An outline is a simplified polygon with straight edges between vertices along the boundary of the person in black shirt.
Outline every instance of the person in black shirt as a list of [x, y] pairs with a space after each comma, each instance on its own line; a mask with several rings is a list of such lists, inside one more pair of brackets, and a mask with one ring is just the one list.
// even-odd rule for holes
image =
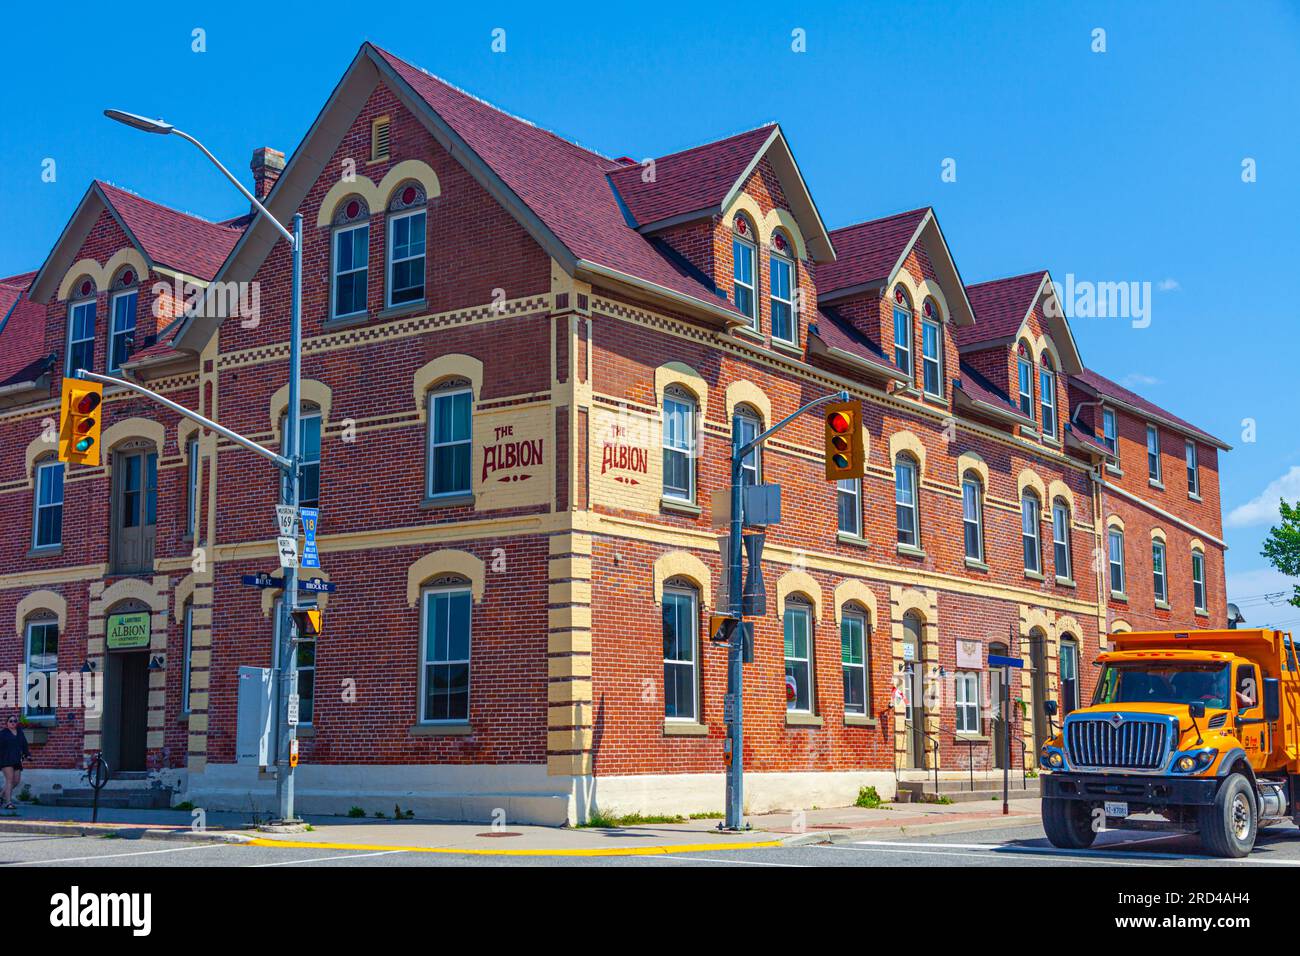
[[4, 727], [0, 731], [0, 768], [3, 772], [4, 782], [2, 800], [5, 809], [13, 810], [17, 808], [12, 801], [13, 791], [21, 785], [22, 761], [32, 759], [27, 740], [16, 715], [12, 715], [6, 719]]

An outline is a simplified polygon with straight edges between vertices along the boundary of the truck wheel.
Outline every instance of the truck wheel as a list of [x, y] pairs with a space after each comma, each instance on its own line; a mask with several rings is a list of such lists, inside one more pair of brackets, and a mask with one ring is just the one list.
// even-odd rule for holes
[[1092, 845], [1096, 836], [1092, 823], [1091, 807], [1087, 802], [1048, 797], [1042, 799], [1042, 820], [1047, 837], [1053, 845], [1060, 848], [1083, 849]]
[[1238, 858], [1247, 856], [1254, 846], [1258, 829], [1258, 816], [1256, 800], [1250, 783], [1244, 775], [1233, 772], [1218, 790], [1213, 804], [1199, 809], [1199, 827], [1203, 845], [1212, 854], [1222, 857]]

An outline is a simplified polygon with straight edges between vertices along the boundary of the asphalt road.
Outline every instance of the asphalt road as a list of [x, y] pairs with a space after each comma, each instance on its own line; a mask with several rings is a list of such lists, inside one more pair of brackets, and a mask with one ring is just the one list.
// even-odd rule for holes
[[244, 846], [231, 844], [175, 842], [171, 840], [0, 834], [0, 867], [50, 866], [193, 867], [517, 866], [724, 867], [884, 867], [907, 866], [942, 867], [1107, 867], [1300, 866], [1300, 829], [1285, 823], [1262, 832], [1254, 854], [1242, 860], [1225, 860], [1205, 855], [1195, 835], [1113, 831], [1101, 834], [1093, 848], [1085, 851], [1063, 851], [1050, 846], [1038, 826], [907, 839], [865, 840], [852, 843], [621, 857], [559, 856], [529, 857], [417, 852]]

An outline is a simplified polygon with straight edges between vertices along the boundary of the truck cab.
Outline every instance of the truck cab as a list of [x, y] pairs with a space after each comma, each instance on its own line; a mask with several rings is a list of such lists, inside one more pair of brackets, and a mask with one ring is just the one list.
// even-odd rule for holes
[[[1206, 849], [1218, 856], [1241, 857], [1252, 851], [1259, 828], [1290, 818], [1300, 824], [1296, 774], [1300, 772], [1300, 672], [1289, 632], [1248, 630], [1122, 633], [1111, 636], [1112, 648], [1097, 658], [1101, 671], [1091, 705], [1068, 714], [1059, 732], [1042, 748], [1042, 815], [1048, 838], [1056, 847], [1090, 847], [1101, 828], [1175, 828], [1199, 832]], [[1132, 819], [1149, 813], [1164, 817], [1164, 822]]]

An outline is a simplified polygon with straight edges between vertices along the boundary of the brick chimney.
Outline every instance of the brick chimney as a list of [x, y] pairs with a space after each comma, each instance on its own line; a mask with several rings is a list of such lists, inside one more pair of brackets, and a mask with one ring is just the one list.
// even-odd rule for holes
[[269, 147], [261, 147], [254, 150], [250, 166], [253, 176], [253, 193], [259, 201], [265, 199], [285, 168], [285, 158], [284, 153]]

